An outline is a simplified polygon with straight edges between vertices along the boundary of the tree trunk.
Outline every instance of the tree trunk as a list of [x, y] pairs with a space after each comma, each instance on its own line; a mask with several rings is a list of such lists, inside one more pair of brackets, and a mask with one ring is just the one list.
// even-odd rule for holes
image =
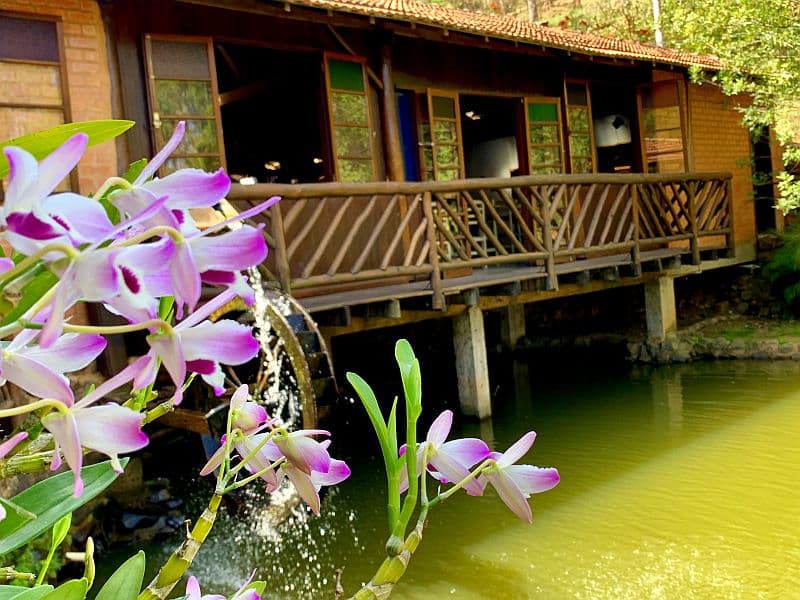
[[539, 0], [527, 0], [527, 4], [528, 20], [532, 22], [537, 22], [539, 19], [539, 8], [538, 4]]

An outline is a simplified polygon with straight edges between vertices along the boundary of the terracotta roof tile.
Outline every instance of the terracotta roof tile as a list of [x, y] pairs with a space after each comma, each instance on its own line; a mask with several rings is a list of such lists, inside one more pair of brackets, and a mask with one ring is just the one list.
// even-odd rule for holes
[[419, 0], [288, 0], [290, 4], [408, 22], [451, 29], [457, 31], [576, 52], [583, 54], [654, 62], [684, 66], [695, 65], [717, 71], [723, 66], [718, 59], [634, 41], [616, 39], [554, 27], [550, 27], [499, 15], [473, 12], [429, 3]]

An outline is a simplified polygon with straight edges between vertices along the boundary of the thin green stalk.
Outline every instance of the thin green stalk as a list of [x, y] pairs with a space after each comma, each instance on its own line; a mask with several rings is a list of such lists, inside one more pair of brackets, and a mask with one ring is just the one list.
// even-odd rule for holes
[[216, 492], [212, 496], [208, 505], [182, 544], [176, 549], [145, 590], [139, 594], [138, 600], [165, 600], [178, 582], [182, 579], [207, 537], [213, 526], [223, 496]]
[[52, 408], [61, 412], [66, 413], [68, 409], [64, 403], [57, 400], [49, 399], [43, 399], [29, 404], [0, 410], [0, 418], [3, 418], [20, 415], [32, 412], [44, 408]]
[[5, 272], [0, 277], [0, 291], [2, 291], [8, 284], [37, 263], [42, 257], [51, 252], [60, 252], [74, 258], [80, 254], [72, 247], [65, 244], [57, 243], [53, 243], [45, 246], [33, 254], [25, 258], [12, 268]]
[[[146, 321], [127, 325], [105, 326], [96, 326], [80, 325], [64, 324], [63, 329], [65, 332], [78, 333], [88, 333], [108, 335], [129, 333], [154, 328], [162, 329], [167, 333], [173, 333], [173, 329], [171, 325], [165, 321], [160, 319], [153, 319]], [[35, 326], [39, 324], [31, 324]]]
[[241, 460], [236, 466], [229, 470], [227, 477], [228, 482], [235, 474], [246, 466], [247, 462], [254, 458], [259, 451], [270, 441], [274, 434], [274, 432], [270, 432], [256, 447], [243, 458]]
[[268, 466], [242, 480], [236, 482], [224, 489], [224, 494], [244, 486], [250, 482], [261, 477], [264, 474], [275, 469], [287, 460], [282, 456], [281, 458]]
[[94, 198], [101, 198], [112, 188], [116, 186], [128, 190], [133, 189], [132, 183], [121, 177], [114, 176], [108, 178], [97, 191], [94, 196]]
[[11, 582], [16, 580], [20, 580], [28, 582], [32, 582], [36, 579], [36, 575], [32, 573], [16, 571], [13, 567], [2, 567], [0, 570], [0, 583]]
[[404, 539], [407, 526], [416, 507], [418, 496], [417, 459], [416, 458], [417, 448], [416, 433], [417, 415], [407, 407], [406, 410], [407, 417], [406, 446], [406, 466], [409, 485], [399, 518], [392, 533], [389, 544]]
[[430, 508], [446, 500], [459, 490], [470, 481], [480, 475], [481, 472], [487, 467], [495, 463], [494, 459], [487, 459], [475, 468], [469, 475], [449, 489], [432, 500], [428, 503], [428, 507]]

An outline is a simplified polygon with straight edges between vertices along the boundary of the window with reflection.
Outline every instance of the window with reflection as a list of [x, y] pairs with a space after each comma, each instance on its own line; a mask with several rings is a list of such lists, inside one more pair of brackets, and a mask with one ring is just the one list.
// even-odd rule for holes
[[570, 173], [590, 173], [594, 171], [594, 151], [592, 137], [592, 121], [590, 99], [588, 86], [586, 82], [567, 82], [565, 87], [566, 91], [566, 105], [570, 167]]
[[526, 116], [528, 136], [529, 168], [531, 174], [555, 174], [564, 172], [564, 165], [561, 132], [561, 113], [558, 98], [537, 98], [535, 99], [526, 99]]
[[640, 87], [640, 102], [642, 149], [646, 171], [650, 173], [673, 173], [685, 171], [685, 146], [679, 87], [679, 82], [674, 80], [655, 83]]

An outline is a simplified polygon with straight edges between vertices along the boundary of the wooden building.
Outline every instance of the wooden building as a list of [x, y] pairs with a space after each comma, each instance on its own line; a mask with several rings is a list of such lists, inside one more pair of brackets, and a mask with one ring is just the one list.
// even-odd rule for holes
[[[524, 330], [524, 303], [618, 285], [645, 284], [651, 335], [664, 336], [675, 324], [672, 276], [753, 259], [756, 233], [751, 164], [752, 144], [735, 106], [747, 99], [724, 97], [716, 87], [691, 83], [687, 73], [690, 65], [711, 71], [721, 66], [715, 59], [628, 41], [608, 39], [496, 16], [471, 13], [412, 0], [51, 0], [0, 0], [5, 43], [0, 41], [0, 71], [5, 81], [29, 80], [60, 87], [44, 100], [7, 97], [0, 110], [44, 111], [53, 119], [115, 116], [138, 123], [115, 147], [118, 168], [160, 149], [179, 120], [187, 121], [186, 139], [164, 168], [224, 166], [237, 181], [230, 200], [239, 206], [279, 193], [285, 199], [265, 217], [272, 251], [264, 271], [319, 318], [327, 335], [445, 316], [453, 317], [465, 409], [483, 417], [489, 411], [481, 310], [505, 309], [512, 340]], [[46, 23], [53, 42], [40, 52], [20, 50], [20, 44]], [[115, 156], [107, 150], [97, 164], [82, 166], [76, 184], [90, 192], [97, 171]]]

